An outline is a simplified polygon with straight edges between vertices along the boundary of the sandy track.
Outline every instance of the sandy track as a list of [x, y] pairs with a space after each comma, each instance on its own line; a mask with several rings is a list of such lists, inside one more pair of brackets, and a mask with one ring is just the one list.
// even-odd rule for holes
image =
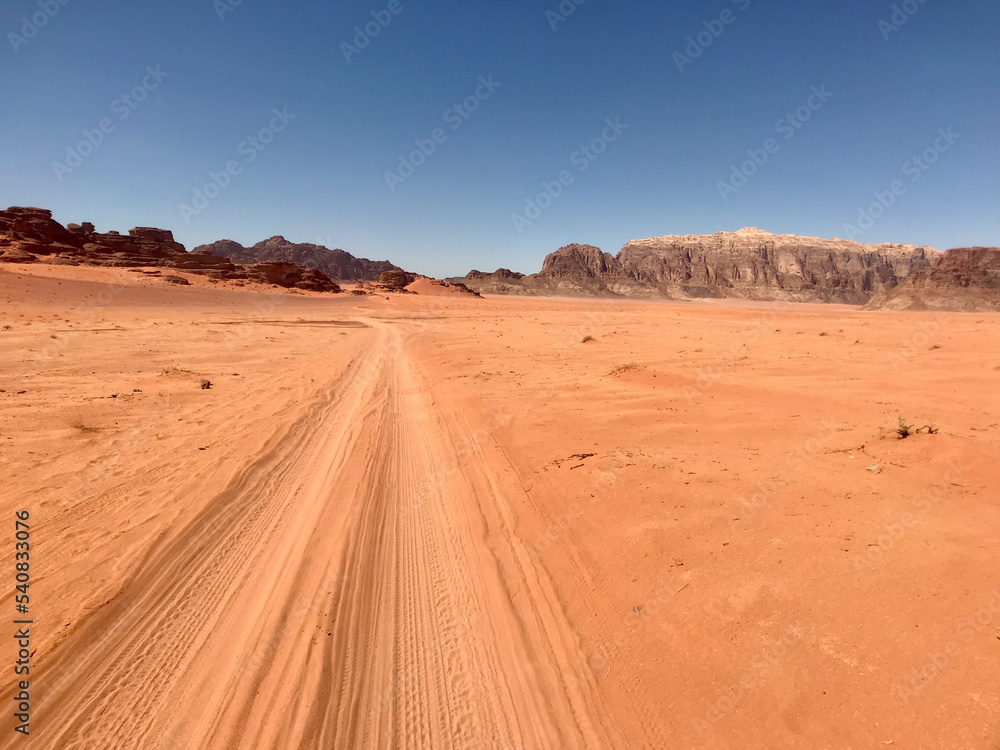
[[44, 748], [574, 748], [622, 746], [605, 728], [609, 723], [592, 677], [577, 667], [576, 644], [545, 573], [513, 533], [509, 495], [523, 491], [503, 464], [503, 452], [491, 449], [488, 430], [444, 417], [408, 354], [401, 331], [373, 322], [372, 343], [325, 396], [303, 407], [188, 525], [165, 533], [114, 598], [86, 619], [46, 662], [36, 711], [43, 719], [33, 742]]

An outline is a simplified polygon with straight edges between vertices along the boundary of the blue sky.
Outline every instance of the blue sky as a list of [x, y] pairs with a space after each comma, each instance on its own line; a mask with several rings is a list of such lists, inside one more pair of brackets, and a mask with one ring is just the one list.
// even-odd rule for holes
[[[886, 3], [880, 0], [745, 0], [610, 2], [545, 2], [458, 0], [308, 2], [265, 0], [152, 0], [140, 3], [83, 0], [6, 0], [0, 14], [0, 204], [50, 207], [62, 223], [93, 221], [101, 231], [139, 226], [168, 227], [188, 247], [226, 237], [249, 244], [279, 233], [299, 242], [317, 242], [433, 275], [462, 275], [471, 268], [537, 271], [545, 254], [570, 242], [590, 243], [614, 253], [629, 239], [668, 234], [709, 233], [749, 226], [802, 235], [845, 236], [853, 224], [861, 241], [925, 244], [940, 248], [1000, 242], [1000, 5], [993, 0]], [[541, 210], [528, 209], [549, 186]]]

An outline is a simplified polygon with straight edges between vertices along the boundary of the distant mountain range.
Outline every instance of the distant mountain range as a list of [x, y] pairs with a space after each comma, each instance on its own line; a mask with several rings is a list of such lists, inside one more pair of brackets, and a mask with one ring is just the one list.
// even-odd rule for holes
[[385, 271], [403, 271], [399, 267], [387, 261], [373, 261], [363, 258], [358, 258], [341, 249], [330, 249], [323, 246], [307, 243], [293, 243], [280, 236], [275, 236], [247, 248], [232, 240], [222, 240], [195, 248], [191, 251], [196, 254], [205, 253], [226, 257], [235, 263], [248, 264], [276, 261], [291, 263], [320, 271], [334, 280], [351, 282], [378, 281]]
[[728, 297], [749, 299], [866, 304], [876, 294], [889, 291], [914, 272], [931, 267], [943, 254], [930, 247], [891, 244], [867, 245], [847, 240], [777, 235], [754, 228], [708, 235], [669, 236], [631, 241], [615, 256], [589, 245], [568, 245], [547, 256], [540, 273], [527, 276], [503, 268], [491, 273], [472, 271], [462, 281], [480, 293], [683, 299]]
[[[754, 228], [708, 235], [667, 236], [628, 242], [616, 256], [589, 245], [568, 245], [545, 257], [540, 273], [527, 275], [501, 268], [491, 273], [474, 271], [450, 284], [410, 274], [387, 261], [373, 261], [314, 244], [295, 244], [278, 235], [248, 248], [226, 239], [186, 252], [168, 230], [139, 226], [125, 235], [116, 232], [98, 233], [91, 223], [60, 225], [47, 209], [15, 207], [0, 211], [0, 263], [47, 263], [112, 267], [173, 269], [222, 281], [265, 284], [318, 292], [340, 292], [335, 280], [357, 282], [363, 291], [379, 294], [401, 292], [436, 295], [473, 293], [653, 299], [736, 298], [767, 301], [824, 302], [866, 305], [867, 309], [1000, 310], [1000, 249], [984, 247], [953, 249], [944, 254], [930, 247], [890, 244], [866, 245], [848, 240], [776, 235]], [[177, 275], [162, 278], [172, 283], [189, 283]]]
[[[230, 281], [238, 284], [253, 283], [272, 285], [309, 291], [339, 293], [340, 287], [319, 270], [285, 262], [269, 262], [237, 264], [224, 257], [205, 252], [195, 254], [186, 252], [183, 245], [174, 241], [172, 231], [140, 226], [123, 235], [116, 231], [97, 233], [92, 223], [63, 225], [53, 219], [50, 210], [30, 207], [11, 207], [0, 212], [0, 263], [42, 263], [140, 269], [146, 268], [171, 269], [204, 276], [215, 281]], [[159, 275], [168, 283], [190, 284], [185, 278], [175, 275], [164, 275], [158, 270], [149, 275]]]

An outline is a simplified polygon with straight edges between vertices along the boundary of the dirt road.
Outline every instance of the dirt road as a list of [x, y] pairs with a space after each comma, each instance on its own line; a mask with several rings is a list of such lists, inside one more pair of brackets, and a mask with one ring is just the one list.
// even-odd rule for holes
[[411, 361], [401, 331], [371, 320], [370, 342], [344, 375], [277, 433], [190, 523], [165, 533], [113, 600], [93, 613], [44, 665], [47, 685], [35, 710], [44, 720], [34, 746], [70, 750], [89, 748], [594, 748], [618, 746], [591, 676], [580, 669], [573, 636], [547, 579], [526, 547], [510, 531], [508, 494], [521, 490], [503, 477], [502, 454], [490, 445], [489, 430], [443, 419], [430, 389]]

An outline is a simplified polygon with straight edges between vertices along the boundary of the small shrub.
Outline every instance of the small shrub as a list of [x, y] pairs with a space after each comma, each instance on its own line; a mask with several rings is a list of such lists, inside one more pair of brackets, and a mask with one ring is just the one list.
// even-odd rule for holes
[[631, 363], [627, 364], [621, 365], [612, 370], [609, 374], [609, 376], [617, 376], [626, 372], [638, 369], [638, 365], [635, 363]]
[[899, 440], [905, 439], [911, 436], [923, 433], [931, 435], [935, 435], [939, 433], [939, 427], [932, 425], [927, 425], [914, 429], [913, 425], [909, 425], [902, 417], [899, 416], [895, 430], [895, 433]]

